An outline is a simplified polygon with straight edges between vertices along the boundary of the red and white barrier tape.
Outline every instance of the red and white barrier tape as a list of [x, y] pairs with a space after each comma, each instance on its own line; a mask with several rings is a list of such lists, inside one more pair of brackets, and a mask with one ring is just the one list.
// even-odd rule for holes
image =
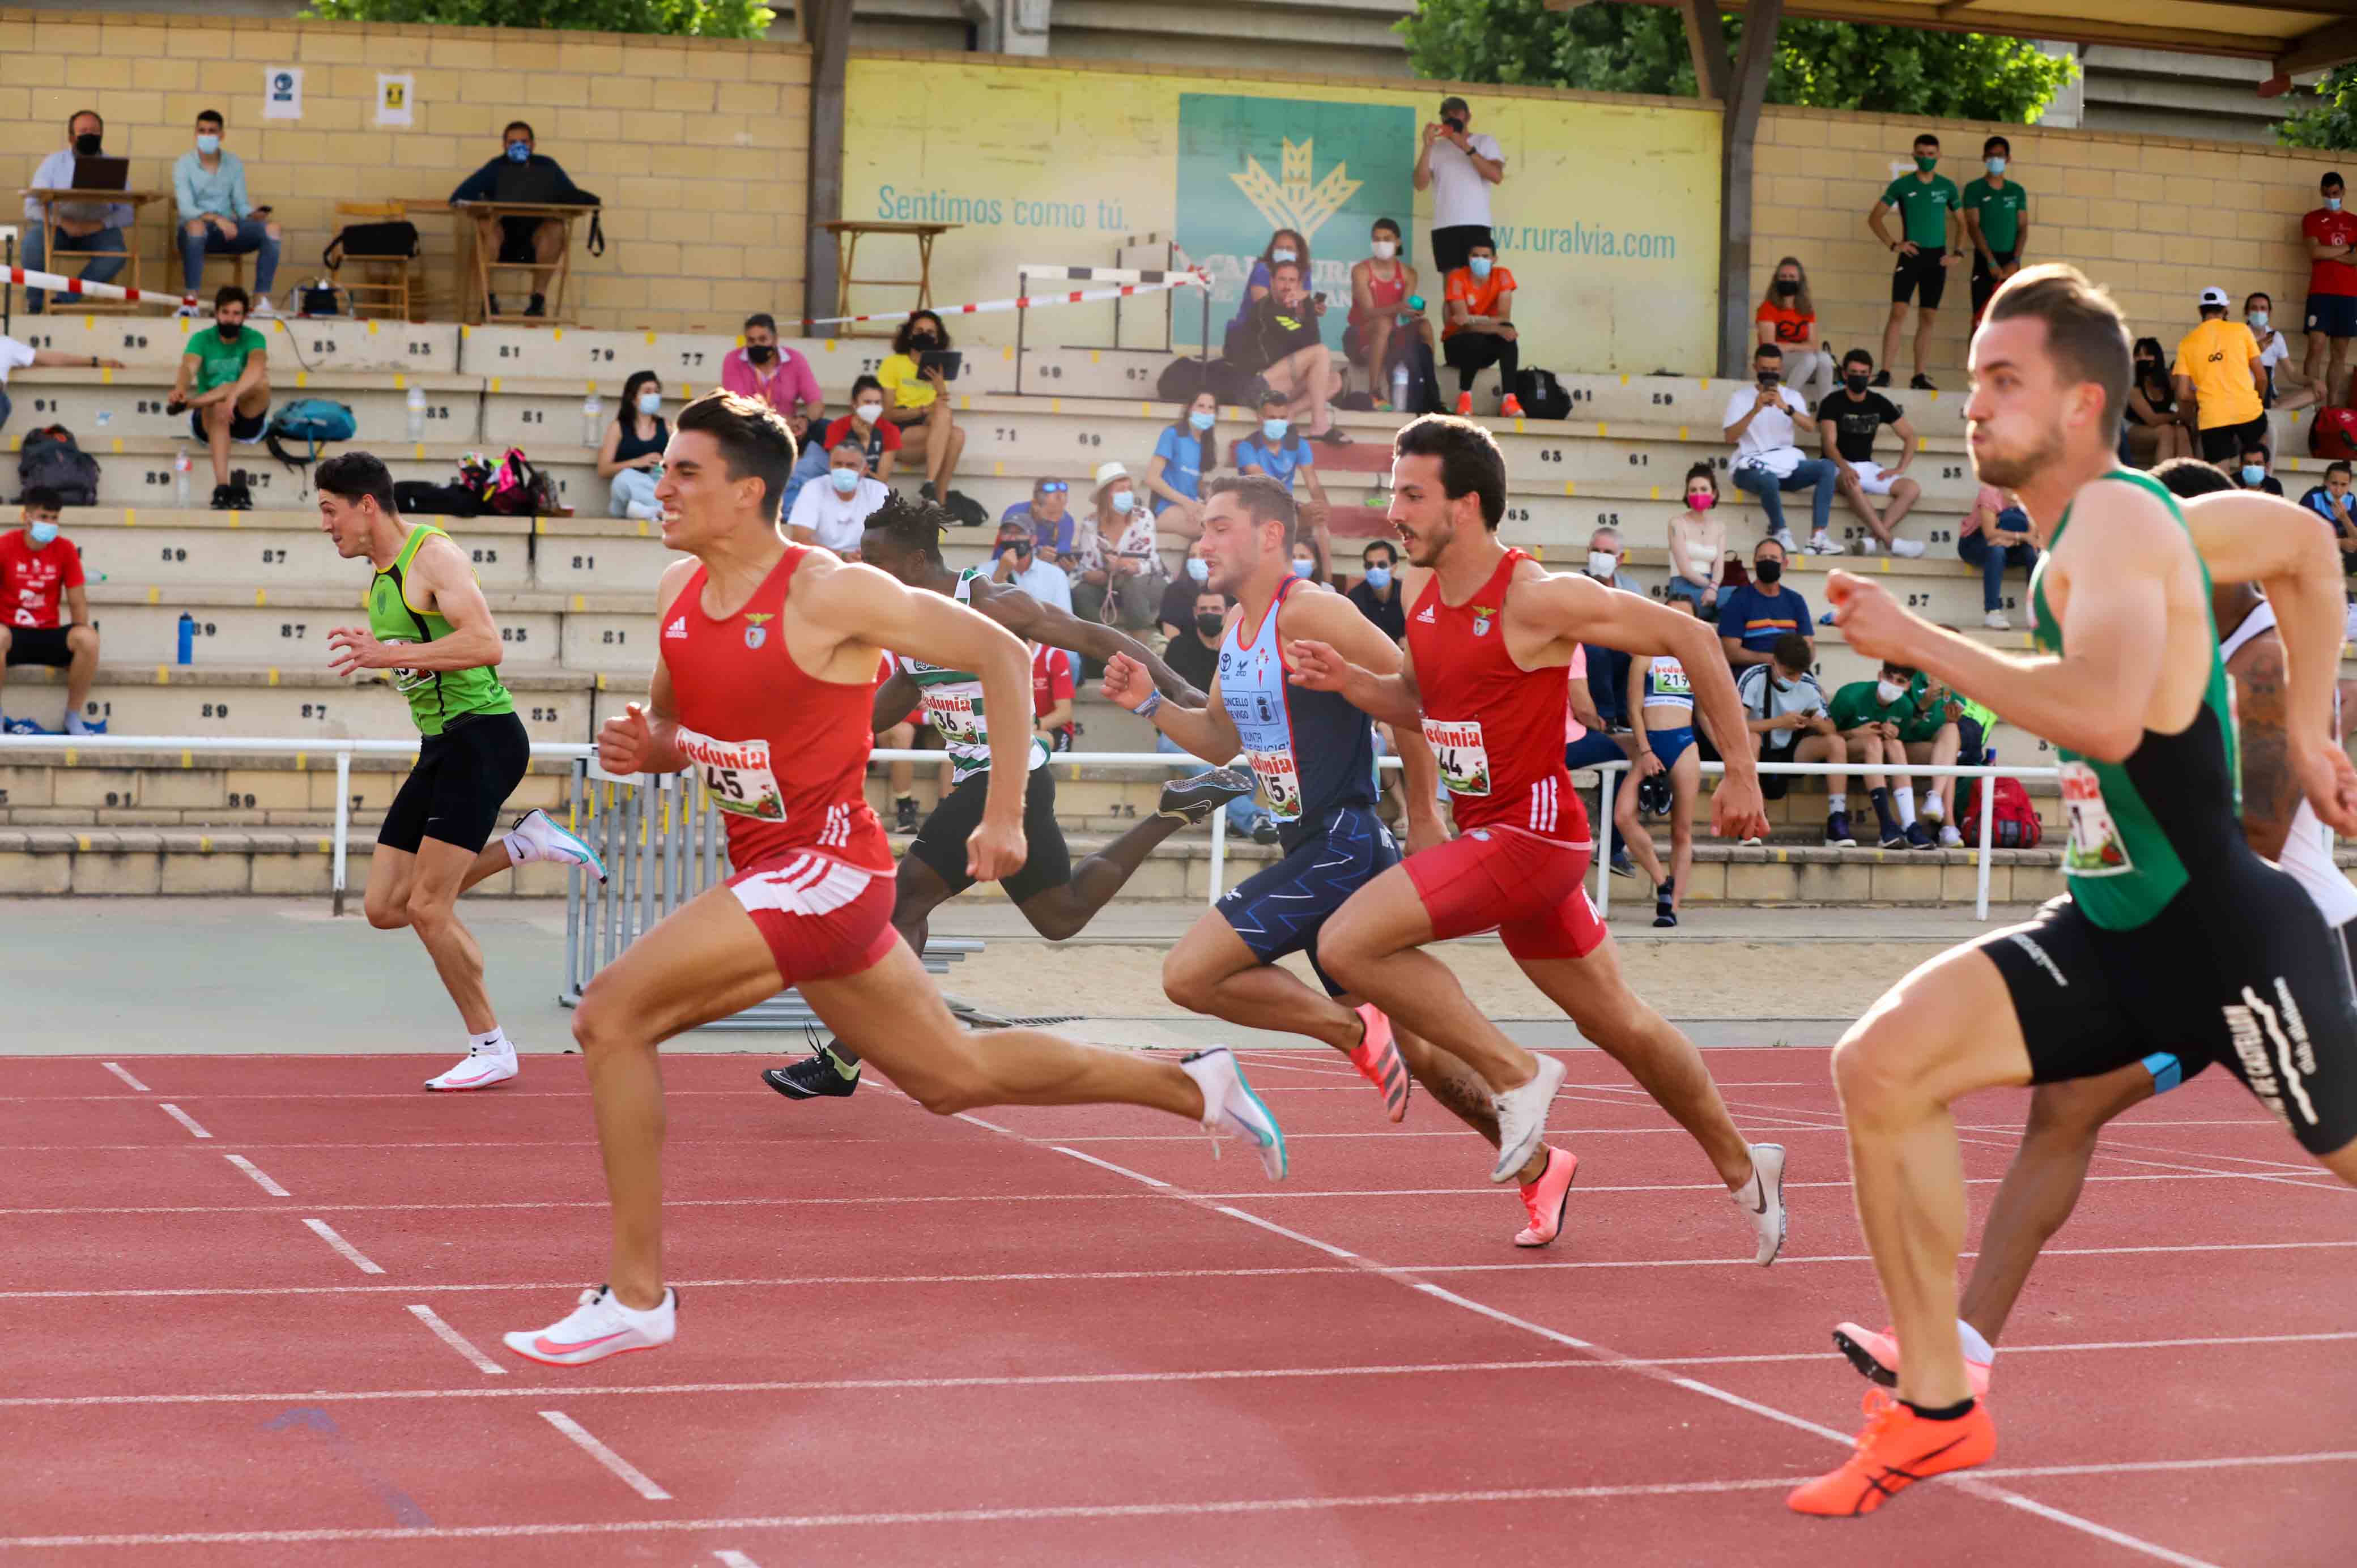
[[[1003, 312], [1060, 305], [1102, 301], [1183, 287], [1209, 287], [1209, 279], [1197, 272], [1165, 274], [1159, 281], [1123, 285], [1117, 288], [1075, 291], [1066, 294], [1029, 295], [1000, 300], [925, 307], [941, 317]], [[809, 326], [903, 320], [915, 314], [914, 309], [866, 315], [802, 319], [802, 325]]]
[[5, 271], [9, 283], [16, 285], [75, 296], [178, 306], [193, 306], [199, 303], [195, 295], [163, 294], [127, 288], [102, 283], [90, 283], [78, 278], [21, 268], [9, 268]]

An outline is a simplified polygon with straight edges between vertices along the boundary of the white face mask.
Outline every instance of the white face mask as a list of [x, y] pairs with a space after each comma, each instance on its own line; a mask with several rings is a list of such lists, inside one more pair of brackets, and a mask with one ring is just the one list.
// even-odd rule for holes
[[1372, 248], [1373, 255], [1378, 259], [1388, 260], [1393, 258], [1396, 252], [1397, 246], [1395, 242], [1385, 240], [1372, 241]]
[[1617, 563], [1617, 556], [1609, 553], [1592, 549], [1587, 555], [1587, 572], [1589, 575], [1599, 580], [1609, 580], [1612, 577]]
[[1878, 701], [1885, 705], [1895, 703], [1906, 693], [1908, 686], [1883, 680], [1878, 682], [1876, 690]]
[[861, 423], [873, 424], [880, 419], [883, 410], [882, 403], [863, 403], [856, 406], [855, 412], [857, 418]]
[[2253, 310], [2248, 316], [2248, 325], [2255, 333], [2262, 333], [2267, 330], [2271, 314], [2266, 309]]
[[1285, 263], [1297, 260], [1296, 253], [1291, 248], [1278, 248], [1271, 251], [1270, 257], [1272, 263]]
[[860, 470], [847, 467], [837, 467], [830, 470], [830, 482], [839, 494], [848, 496], [856, 489], [861, 477]]

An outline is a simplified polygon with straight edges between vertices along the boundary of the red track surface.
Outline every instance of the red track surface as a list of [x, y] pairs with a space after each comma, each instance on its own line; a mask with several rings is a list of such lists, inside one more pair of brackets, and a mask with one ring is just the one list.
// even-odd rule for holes
[[[749, 1058], [673, 1058], [668, 1262], [685, 1296], [674, 1347], [565, 1371], [512, 1359], [499, 1334], [558, 1317], [605, 1256], [604, 1202], [579, 1058], [529, 1058], [517, 1085], [445, 1100], [417, 1090], [440, 1058], [123, 1058], [138, 1089], [94, 1058], [0, 1062], [0, 1557], [101, 1563], [2349, 1563], [2357, 1523], [2357, 1196], [2311, 1171], [2283, 1131], [2219, 1074], [2159, 1099], [2113, 1130], [2078, 1214], [2032, 1278], [1998, 1370], [1999, 1461], [1972, 1484], [1929, 1483], [1869, 1520], [1833, 1524], [1789, 1515], [1782, 1491], [1838, 1460], [1862, 1385], [1826, 1345], [1831, 1322], [1882, 1313], [1857, 1230], [1822, 1051], [1709, 1052], [1747, 1133], [1789, 1145], [1791, 1244], [1773, 1270], [1750, 1267], [1749, 1237], [1691, 1144], [1598, 1054], [1577, 1051], [1554, 1122], [1583, 1162], [1563, 1240], [1537, 1254], [1511, 1248], [1520, 1206], [1484, 1181], [1489, 1154], [1424, 1099], [1397, 1131], [1344, 1063], [1311, 1052], [1262, 1053], [1249, 1069], [1289, 1133], [1293, 1178], [1270, 1187], [1253, 1156], [1143, 1112], [1012, 1110], [940, 1121], [876, 1084], [850, 1101], [791, 1106], [758, 1087]], [[1975, 1215], [2013, 1149], [2020, 1097], [1989, 1096], [1965, 1108]], [[564, 1431], [568, 1421], [640, 1477], [635, 1487]]]

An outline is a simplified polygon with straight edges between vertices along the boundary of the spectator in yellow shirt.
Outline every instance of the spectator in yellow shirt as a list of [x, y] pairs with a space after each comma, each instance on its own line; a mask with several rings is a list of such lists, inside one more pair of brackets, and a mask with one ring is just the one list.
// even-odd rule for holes
[[928, 499], [940, 501], [965, 443], [964, 433], [953, 424], [944, 374], [937, 368], [920, 370], [920, 357], [928, 351], [949, 349], [950, 340], [940, 317], [928, 308], [911, 314], [894, 335], [893, 352], [880, 363], [876, 375], [890, 401], [885, 416], [900, 429], [904, 446], [923, 462], [926, 477], [920, 492]]
[[2248, 442], [2265, 443], [2267, 434], [2264, 405], [2265, 376], [2260, 348], [2245, 324], [2226, 319], [2231, 302], [2222, 287], [2205, 287], [2200, 297], [2201, 325], [2180, 341], [2171, 373], [2178, 403], [2198, 398], [2197, 418], [2202, 459], [2214, 465], [2232, 463]]

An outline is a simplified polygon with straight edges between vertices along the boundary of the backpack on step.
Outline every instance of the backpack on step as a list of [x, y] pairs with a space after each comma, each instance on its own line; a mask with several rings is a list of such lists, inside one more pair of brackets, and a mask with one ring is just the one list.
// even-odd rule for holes
[[2038, 847], [2042, 836], [2042, 824], [2021, 781], [2014, 777], [1998, 777], [1994, 779], [1972, 779], [1971, 795], [1962, 810], [1959, 829], [1968, 847], [1978, 847], [1984, 795], [1983, 785], [1993, 783], [1994, 813], [1990, 841], [1992, 848], [2022, 849]]
[[2311, 456], [2326, 460], [2357, 461], [2357, 408], [2319, 408], [2311, 418], [2309, 434], [2309, 449]]
[[479, 489], [483, 510], [495, 515], [560, 515], [561, 510], [553, 478], [529, 462], [521, 448], [509, 448], [496, 465], [484, 464], [479, 457], [471, 465], [462, 464], [461, 474]]
[[1566, 419], [1572, 408], [1572, 399], [1553, 372], [1544, 369], [1527, 368], [1518, 371], [1512, 391], [1522, 406], [1526, 417], [1557, 420]]
[[94, 458], [80, 449], [70, 431], [59, 424], [27, 431], [22, 441], [18, 467], [21, 489], [48, 489], [57, 492], [62, 506], [89, 506], [96, 504], [100, 471]]
[[[307, 490], [309, 467], [317, 461], [322, 444], [354, 439], [357, 430], [356, 418], [350, 406], [327, 399], [301, 398], [285, 404], [274, 414], [264, 433], [264, 444], [276, 460], [303, 477]], [[299, 458], [289, 450], [289, 443], [303, 443], [307, 450]]]

